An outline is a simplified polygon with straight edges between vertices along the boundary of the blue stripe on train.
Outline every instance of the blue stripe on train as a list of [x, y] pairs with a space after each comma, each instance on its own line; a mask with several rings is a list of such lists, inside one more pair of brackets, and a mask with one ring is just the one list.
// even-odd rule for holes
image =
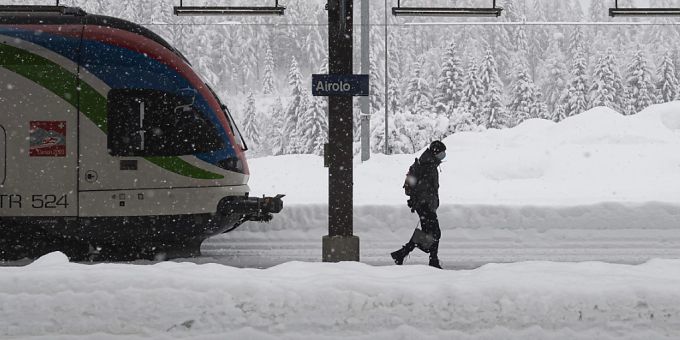
[[78, 49], [80, 43], [80, 39], [51, 34], [44, 32], [30, 30], [26, 30], [9, 26], [0, 26], [0, 34], [13, 37], [36, 44], [49, 49], [75, 62], [77, 57]]

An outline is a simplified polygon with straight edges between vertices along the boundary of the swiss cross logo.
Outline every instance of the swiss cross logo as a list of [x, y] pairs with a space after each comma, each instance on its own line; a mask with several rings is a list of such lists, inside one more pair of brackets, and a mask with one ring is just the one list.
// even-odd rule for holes
[[30, 121], [30, 146], [29, 153], [30, 157], [66, 157], [66, 121]]

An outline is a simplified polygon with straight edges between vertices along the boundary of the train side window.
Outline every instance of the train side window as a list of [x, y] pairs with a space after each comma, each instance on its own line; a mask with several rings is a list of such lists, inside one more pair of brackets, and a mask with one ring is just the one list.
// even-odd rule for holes
[[128, 157], [132, 156], [147, 157], [190, 155], [220, 150], [224, 148], [224, 144], [212, 122], [192, 106], [193, 98], [185, 92], [175, 94], [154, 90], [120, 89], [112, 89], [108, 96], [108, 147], [110, 155]]

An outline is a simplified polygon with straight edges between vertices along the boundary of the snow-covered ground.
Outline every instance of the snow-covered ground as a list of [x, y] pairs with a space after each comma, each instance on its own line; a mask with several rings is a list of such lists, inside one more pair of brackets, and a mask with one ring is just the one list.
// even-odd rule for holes
[[[448, 156], [441, 168], [441, 207], [438, 211], [443, 232], [441, 251], [444, 265], [450, 268], [467, 268], [490, 262], [507, 262], [527, 260], [576, 261], [596, 260], [623, 263], [641, 263], [653, 258], [680, 258], [680, 112], [680, 102], [653, 106], [635, 116], [625, 116], [606, 108], [597, 108], [558, 123], [542, 120], [530, 120], [513, 129], [457, 134], [445, 140]], [[233, 233], [215, 238], [204, 245], [204, 254], [225, 259], [222, 263], [241, 266], [268, 266], [290, 260], [317, 260], [320, 256], [320, 238], [327, 233], [327, 173], [321, 157], [308, 154], [251, 159], [251, 187], [254, 194], [285, 193], [285, 210], [270, 224], [248, 224]], [[417, 223], [417, 218], [406, 206], [402, 186], [407, 170], [415, 155], [373, 155], [369, 162], [355, 164], [355, 233], [362, 239], [362, 261], [373, 264], [390, 264], [388, 253], [404, 243]], [[423, 263], [426, 257], [414, 253], [412, 262]]]
[[[362, 263], [331, 264], [289, 261], [316, 261], [321, 257], [320, 238], [327, 233], [327, 207], [326, 170], [317, 156], [288, 156], [250, 159], [253, 194], [287, 193], [284, 211], [269, 224], [249, 224], [234, 232], [205, 242], [204, 257], [189, 263], [170, 262], [142, 265], [69, 263], [61, 253], [50, 254], [24, 267], [0, 267], [0, 338], [55, 339], [190, 339], [667, 339], [680, 337], [680, 151], [680, 102], [656, 106], [629, 118], [600, 107], [557, 124], [534, 119], [510, 130], [458, 134], [446, 140], [449, 158], [442, 167], [440, 219], [443, 231], [441, 258], [446, 271], [428, 268], [424, 254], [414, 253], [405, 266], [371, 266], [390, 264], [388, 253], [407, 240], [417, 220], [405, 205], [401, 184], [414, 155], [375, 156], [368, 162], [355, 164], [355, 232], [362, 239]], [[240, 266], [270, 267], [266, 269], [236, 268]]]
[[594, 262], [580, 263], [530, 262], [511, 264], [490, 264], [471, 271], [442, 271], [423, 266], [377, 267], [356, 263], [331, 264], [291, 262], [267, 269], [241, 269], [215, 264], [163, 263], [147, 266], [112, 264], [85, 265], [69, 263], [62, 253], [52, 253], [25, 267], [3, 268], [0, 277], [0, 338], [51, 339], [326, 339], [642, 339], [677, 339], [680, 335], [680, 260], [655, 260], [636, 266]]

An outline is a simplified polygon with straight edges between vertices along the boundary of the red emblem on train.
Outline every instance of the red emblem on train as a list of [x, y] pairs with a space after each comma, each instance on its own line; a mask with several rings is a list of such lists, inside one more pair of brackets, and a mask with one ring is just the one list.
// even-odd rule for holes
[[30, 121], [30, 144], [29, 155], [32, 157], [66, 157], [66, 121]]

